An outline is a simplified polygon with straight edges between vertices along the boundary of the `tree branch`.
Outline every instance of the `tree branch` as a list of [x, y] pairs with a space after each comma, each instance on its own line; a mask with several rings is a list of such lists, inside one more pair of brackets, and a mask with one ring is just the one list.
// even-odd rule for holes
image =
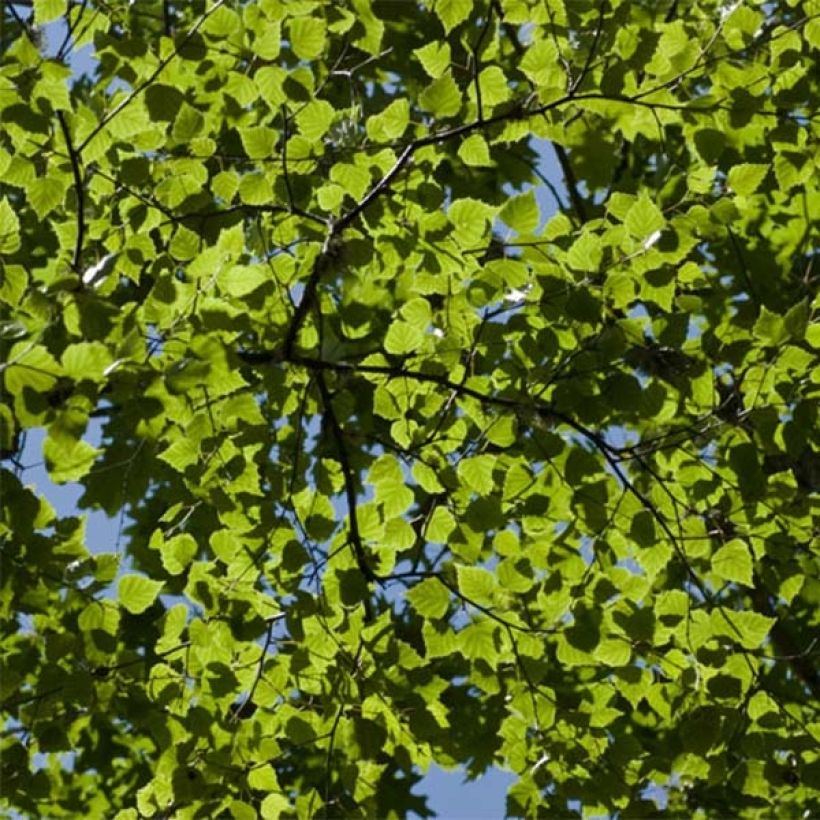
[[77, 273], [81, 273], [81, 264], [85, 233], [85, 189], [80, 157], [78, 151], [74, 148], [67, 122], [63, 111], [57, 110], [56, 115], [61, 128], [72, 170], [77, 203], [77, 234], [72, 259], [72, 266]]
[[[336, 446], [338, 458], [342, 471], [348, 508], [349, 532], [350, 543], [359, 570], [366, 581], [372, 583], [378, 580], [376, 575], [368, 563], [358, 526], [356, 477], [352, 468], [344, 438], [344, 432], [335, 413], [331, 396], [323, 372], [318, 371], [316, 378], [324, 409], [323, 415]], [[366, 598], [365, 607], [367, 620], [372, 620], [373, 615], [371, 602]]]
[[225, 3], [225, 0], [216, 0], [213, 6], [201, 15], [175, 49], [159, 62], [157, 66], [145, 80], [138, 84], [136, 88], [112, 110], [102, 117], [95, 127], [77, 148], [77, 152], [81, 153], [105, 126], [137, 98], [136, 97], [152, 84], [172, 60], [176, 57], [179, 52], [193, 37], [210, 16]]

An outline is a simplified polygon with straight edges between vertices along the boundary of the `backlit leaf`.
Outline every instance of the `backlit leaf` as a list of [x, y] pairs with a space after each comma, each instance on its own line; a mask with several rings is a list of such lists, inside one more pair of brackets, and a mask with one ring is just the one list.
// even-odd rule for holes
[[748, 549], [742, 541], [735, 539], [717, 550], [712, 558], [712, 569], [722, 578], [749, 586], [753, 586], [753, 561]]
[[473, 0], [438, 0], [435, 5], [435, 11], [442, 23], [447, 34], [456, 26], [468, 17], [473, 7]]
[[326, 42], [326, 26], [324, 20], [314, 17], [305, 16], [291, 19], [289, 26], [290, 43], [295, 54], [302, 60], [310, 60], [322, 55]]
[[129, 612], [133, 614], [140, 614], [149, 608], [154, 602], [163, 586], [162, 582], [151, 580], [143, 576], [134, 574], [129, 574], [122, 577], [118, 584], [118, 598], [122, 606]]

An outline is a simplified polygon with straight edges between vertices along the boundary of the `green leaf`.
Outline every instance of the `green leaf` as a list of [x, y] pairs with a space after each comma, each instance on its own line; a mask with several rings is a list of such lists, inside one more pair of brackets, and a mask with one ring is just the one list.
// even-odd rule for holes
[[65, 178], [53, 174], [37, 178], [30, 183], [26, 188], [28, 200], [37, 215], [41, 219], [58, 207], [66, 193], [67, 183]]
[[115, 604], [107, 601], [94, 601], [88, 604], [80, 613], [77, 620], [79, 628], [86, 632], [99, 631], [107, 633], [112, 636], [116, 635], [120, 620], [120, 613]]
[[118, 584], [118, 598], [122, 607], [132, 614], [139, 614], [147, 610], [157, 598], [163, 586], [161, 581], [153, 581], [143, 576], [134, 574], [127, 574], [121, 578]]
[[275, 61], [279, 56], [282, 43], [281, 26], [278, 22], [274, 23], [266, 22], [260, 26], [258, 24], [254, 32], [253, 49], [256, 55], [266, 61]]
[[450, 605], [450, 593], [442, 583], [433, 578], [428, 578], [413, 586], [406, 594], [413, 607], [422, 617], [438, 619], [443, 617]]
[[412, 468], [412, 475], [416, 482], [427, 492], [432, 494], [442, 492], [444, 488], [433, 469], [422, 461], [416, 461]]
[[291, 805], [287, 797], [282, 793], [274, 793], [266, 795], [261, 804], [261, 815], [264, 820], [277, 820], [290, 809]]
[[322, 55], [326, 46], [326, 25], [323, 19], [315, 17], [304, 16], [291, 19], [289, 23], [289, 38], [291, 47], [298, 58], [302, 60], [311, 60]]
[[239, 186], [239, 194], [241, 199], [245, 204], [262, 206], [270, 203], [273, 198], [273, 190], [270, 182], [266, 175], [261, 173], [252, 173], [244, 175], [241, 179]]
[[70, 345], [64, 350], [61, 361], [63, 373], [78, 382], [85, 380], [94, 381], [101, 381], [104, 377], [105, 372], [112, 362], [111, 354], [102, 342], [79, 342]]
[[256, 820], [257, 814], [253, 806], [247, 802], [236, 799], [232, 799], [230, 803], [230, 809], [232, 820]]
[[493, 473], [496, 461], [494, 457], [487, 455], [482, 455], [463, 459], [459, 464], [457, 470], [459, 477], [464, 483], [468, 487], [481, 495], [486, 495], [492, 492], [495, 487]]
[[434, 5], [435, 11], [442, 23], [447, 34], [460, 23], [468, 18], [473, 8], [473, 0], [438, 0]]
[[375, 141], [387, 141], [397, 139], [403, 135], [409, 123], [410, 113], [410, 108], [406, 98], [394, 101], [378, 115], [371, 116], [367, 121], [366, 126], [368, 137]]
[[502, 70], [497, 66], [489, 66], [479, 73], [478, 81], [483, 105], [493, 106], [506, 101], [510, 98], [511, 93], [506, 76]]
[[721, 634], [737, 642], [746, 649], [756, 649], [764, 642], [776, 620], [752, 611], [731, 611], [725, 608], [719, 608], [712, 613], [711, 618], [712, 626], [716, 633]]
[[627, 640], [620, 639], [608, 639], [600, 642], [595, 648], [593, 654], [596, 659], [608, 667], [621, 667], [626, 666], [629, 662], [632, 654], [630, 645]]
[[410, 324], [423, 331], [427, 330], [429, 325], [432, 320], [432, 314], [429, 302], [423, 298], [414, 298], [407, 301], [400, 310], [401, 317]]
[[803, 339], [806, 335], [809, 323], [810, 315], [808, 300], [803, 300], [792, 306], [783, 318], [783, 324], [784, 328], [792, 339], [798, 340]]
[[780, 711], [777, 704], [768, 693], [761, 691], [757, 691], [749, 700], [747, 711], [750, 718], [756, 721], [768, 714], [777, 715]]
[[726, 580], [743, 584], [749, 587], [753, 587], [753, 564], [752, 557], [746, 545], [738, 539], [734, 539], [723, 546], [712, 556], [712, 569], [717, 575]]
[[461, 93], [449, 71], [426, 87], [419, 97], [419, 103], [422, 109], [429, 112], [438, 118], [447, 118], [456, 115], [460, 110], [462, 103]]
[[456, 239], [465, 246], [474, 247], [485, 236], [489, 223], [494, 215], [494, 210], [488, 205], [478, 200], [470, 198], [465, 198], [454, 201], [448, 210], [448, 217], [456, 229]]
[[435, 80], [441, 77], [447, 70], [451, 63], [451, 51], [449, 42], [439, 41], [433, 41], [424, 46], [416, 49], [413, 52], [421, 63], [425, 71], [431, 78]]
[[665, 224], [665, 220], [659, 208], [652, 202], [646, 194], [642, 194], [629, 209], [625, 219], [625, 224], [630, 233], [637, 238], [645, 239], [651, 236], [657, 231], [662, 230]]
[[333, 108], [326, 100], [313, 100], [302, 108], [295, 117], [301, 133], [304, 137], [312, 142], [319, 140], [326, 134], [331, 127], [335, 113]]
[[225, 6], [219, 6], [214, 9], [204, 22], [204, 28], [210, 35], [220, 38], [226, 38], [238, 30], [241, 30], [241, 21], [237, 13], [231, 9]]
[[382, 504], [385, 519], [390, 519], [402, 514], [410, 507], [414, 500], [413, 492], [406, 485], [400, 465], [392, 455], [384, 455], [375, 461], [368, 474], [368, 478], [375, 488], [376, 501]]
[[384, 348], [388, 353], [396, 355], [408, 355], [418, 350], [422, 345], [424, 338], [424, 333], [420, 328], [402, 320], [396, 320], [390, 326], [384, 340]]
[[244, 265], [233, 267], [223, 273], [219, 278], [221, 290], [228, 295], [239, 298], [246, 296], [269, 281], [271, 277], [270, 271], [267, 267], [260, 265]]
[[807, 42], [816, 49], [820, 50], [820, 19], [815, 17], [807, 22], [803, 29], [803, 34]]
[[728, 185], [731, 190], [740, 195], [748, 195], [757, 190], [768, 172], [768, 165], [744, 163], [732, 167], [728, 174]]
[[436, 543], [446, 543], [449, 536], [456, 528], [456, 522], [451, 512], [444, 507], [437, 506], [429, 519], [425, 533], [426, 538], [430, 541]]
[[479, 134], [473, 134], [464, 141], [459, 148], [458, 155], [465, 164], [474, 167], [488, 167], [492, 165], [487, 144], [484, 138]]
[[161, 452], [159, 453], [158, 458], [165, 462], [179, 472], [184, 473], [187, 468], [194, 465], [199, 461], [200, 455], [199, 449], [196, 443], [187, 438], [183, 437], [176, 440]]
[[260, 790], [266, 792], [277, 791], [280, 787], [276, 773], [272, 765], [268, 764], [253, 769], [248, 776], [248, 784], [251, 788]]
[[456, 647], [469, 660], [481, 660], [492, 665], [497, 655], [495, 643], [495, 627], [486, 619], [469, 625], [459, 632]]
[[774, 346], [779, 344], [785, 340], [787, 333], [783, 317], [769, 310], [766, 306], [762, 306], [759, 316], [754, 325], [754, 331], [755, 335], [769, 345]]
[[182, 533], [162, 542], [160, 547], [163, 565], [170, 574], [177, 575], [183, 572], [197, 555], [199, 549], [195, 539], [189, 533]]
[[574, 241], [567, 254], [567, 261], [571, 267], [581, 271], [596, 272], [599, 268], [603, 255], [600, 238], [595, 234], [585, 232]]
[[257, 71], [254, 77], [255, 83], [262, 97], [273, 110], [278, 110], [288, 99], [284, 89], [285, 81], [288, 76], [287, 70], [279, 66], [264, 66]]
[[517, 195], [507, 200], [498, 216], [510, 227], [520, 234], [533, 233], [538, 226], [541, 218], [534, 192], [530, 190], [522, 194]]
[[33, 0], [34, 23], [39, 27], [51, 22], [66, 14], [67, 9], [67, 4], [66, 0]]
[[57, 437], [49, 435], [45, 440], [43, 446], [43, 454], [51, 480], [58, 484], [74, 481], [78, 481], [89, 472], [101, 451], [82, 439], [77, 439], [62, 435]]
[[268, 159], [275, 155], [275, 147], [278, 137], [277, 132], [270, 128], [262, 126], [258, 127], [252, 127], [243, 129], [239, 131], [243, 147], [249, 158], [254, 159]]
[[3, 371], [6, 390], [13, 395], [19, 395], [27, 388], [40, 393], [45, 393], [55, 386], [58, 378], [63, 373], [62, 369], [51, 354], [42, 345], [33, 345], [26, 342], [20, 342], [12, 347], [4, 366]]
[[554, 41], [546, 39], [538, 39], [529, 47], [520, 63], [520, 69], [535, 86], [550, 86], [559, 84], [564, 76]]
[[0, 202], [0, 253], [5, 254], [11, 254], [19, 250], [21, 244], [20, 235], [20, 225], [17, 217], [7, 199], [3, 198]]
[[495, 577], [491, 572], [479, 567], [456, 566], [459, 591], [470, 600], [481, 605], [488, 606], [492, 604], [496, 587]]

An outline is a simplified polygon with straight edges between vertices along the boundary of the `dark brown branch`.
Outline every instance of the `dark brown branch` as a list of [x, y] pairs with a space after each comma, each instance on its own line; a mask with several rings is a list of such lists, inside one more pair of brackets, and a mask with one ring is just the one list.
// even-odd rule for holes
[[492, 1], [488, 6], [486, 17], [480, 33], [476, 43], [472, 48], [473, 70], [473, 80], [476, 97], [477, 113], [477, 119], [483, 122], [483, 107], [479, 77], [480, 71], [480, 50], [492, 19], [493, 9]]
[[402, 582], [406, 579], [426, 579], [431, 578], [437, 580], [454, 595], [466, 604], [473, 607], [508, 630], [512, 630], [529, 634], [551, 634], [557, 631], [557, 628], [538, 628], [531, 626], [522, 626], [507, 620], [498, 614], [491, 608], [478, 603], [458, 589], [458, 587], [443, 577], [441, 572], [430, 570], [411, 570], [378, 577], [379, 583]]
[[[331, 779], [331, 767], [336, 735], [340, 722], [345, 710], [346, 705], [343, 699], [336, 711], [331, 729], [329, 735], [328, 746], [326, 754], [324, 791], [324, 817], [328, 817], [328, 811], [330, 795]], [[364, 647], [364, 640], [360, 638], [357, 648], [356, 653], [353, 659], [353, 674], [355, 675], [359, 665]], [[312, 795], [308, 815], [313, 816], [312, 808], [313, 802], [313, 797]]]
[[360, 202], [338, 220], [336, 224], [337, 233], [341, 233], [376, 199], [385, 192], [395, 177], [400, 173], [410, 160], [413, 154], [420, 146], [418, 141], [414, 141], [405, 147], [392, 167], [371, 189]]
[[[558, 142], [550, 141], [560, 165], [565, 179], [565, 184], [573, 209], [581, 223], [586, 222], [586, 212], [584, 204], [577, 187], [577, 181], [568, 159], [565, 149]], [[510, 41], [519, 58], [523, 58], [525, 50], [516, 37], [511, 37]], [[574, 97], [583, 78], [583, 74], [577, 81], [571, 83], [568, 96], [565, 100], [570, 100]], [[530, 88], [536, 93], [535, 85], [530, 82]], [[553, 193], [556, 199], [560, 203], [557, 193]], [[584, 74], [588, 67], [584, 66]], [[560, 205], [562, 211], [564, 206]]]
[[76, 196], [77, 212], [76, 220], [77, 224], [77, 234], [72, 259], [72, 266], [76, 272], [80, 274], [85, 232], [85, 189], [80, 157], [78, 151], [74, 148], [69, 128], [64, 113], [59, 109], [56, 114], [64, 139], [72, 171]]
[[31, 8], [32, 4], [31, 0], [28, 2], [8, 2], [4, 4], [9, 10], [16, 23], [22, 28], [29, 40], [35, 48], [39, 50], [39, 44], [36, 36], [29, 21], [22, 18], [15, 9], [16, 4], [27, 8]]
[[[359, 570], [366, 581], [370, 584], [378, 580], [367, 560], [358, 525], [356, 476], [352, 467], [344, 438], [344, 432], [335, 413], [332, 398], [323, 372], [319, 371], [315, 377], [324, 408], [323, 415], [330, 433], [335, 441], [338, 459], [342, 469], [348, 510], [349, 528], [348, 526], [350, 544]], [[365, 604], [368, 621], [372, 619], [373, 615], [370, 602], [367, 598]]]
[[169, 37], [172, 36], [173, 29], [174, 17], [169, 0], [163, 0], [162, 5], [163, 28], [165, 36]]
[[315, 302], [317, 289], [322, 276], [328, 268], [338, 250], [338, 237], [340, 230], [337, 223], [332, 223], [329, 228], [320, 252], [315, 259], [301, 297], [287, 331], [283, 347], [283, 359], [290, 361], [294, 361], [294, 348], [298, 335], [309, 312]]
[[586, 206], [578, 188], [578, 182], [568, 156], [566, 149], [559, 143], [553, 142], [552, 145], [562, 170], [564, 176], [566, 188], [573, 208], [582, 224], [587, 221]]

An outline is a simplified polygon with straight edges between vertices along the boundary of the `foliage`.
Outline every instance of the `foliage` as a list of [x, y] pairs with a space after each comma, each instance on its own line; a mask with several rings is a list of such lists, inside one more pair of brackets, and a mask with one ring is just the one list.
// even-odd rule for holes
[[[518, 776], [507, 797], [509, 815], [792, 816], [820, 815], [818, 452], [817, 258], [820, 1], [552, 0], [246, 0], [31, 2], [3, 3], [0, 36], [0, 240], [2, 368], [2, 802], [30, 817], [428, 816], [425, 800], [413, 791], [429, 763], [465, 767], [470, 778], [498, 765]], [[50, 477], [82, 486], [81, 507], [121, 517], [123, 549], [89, 553], [83, 515], [61, 516], [27, 482], [21, 456], [26, 432], [41, 427]], [[542, 171], [542, 157], [553, 152], [565, 178], [558, 191]]]

